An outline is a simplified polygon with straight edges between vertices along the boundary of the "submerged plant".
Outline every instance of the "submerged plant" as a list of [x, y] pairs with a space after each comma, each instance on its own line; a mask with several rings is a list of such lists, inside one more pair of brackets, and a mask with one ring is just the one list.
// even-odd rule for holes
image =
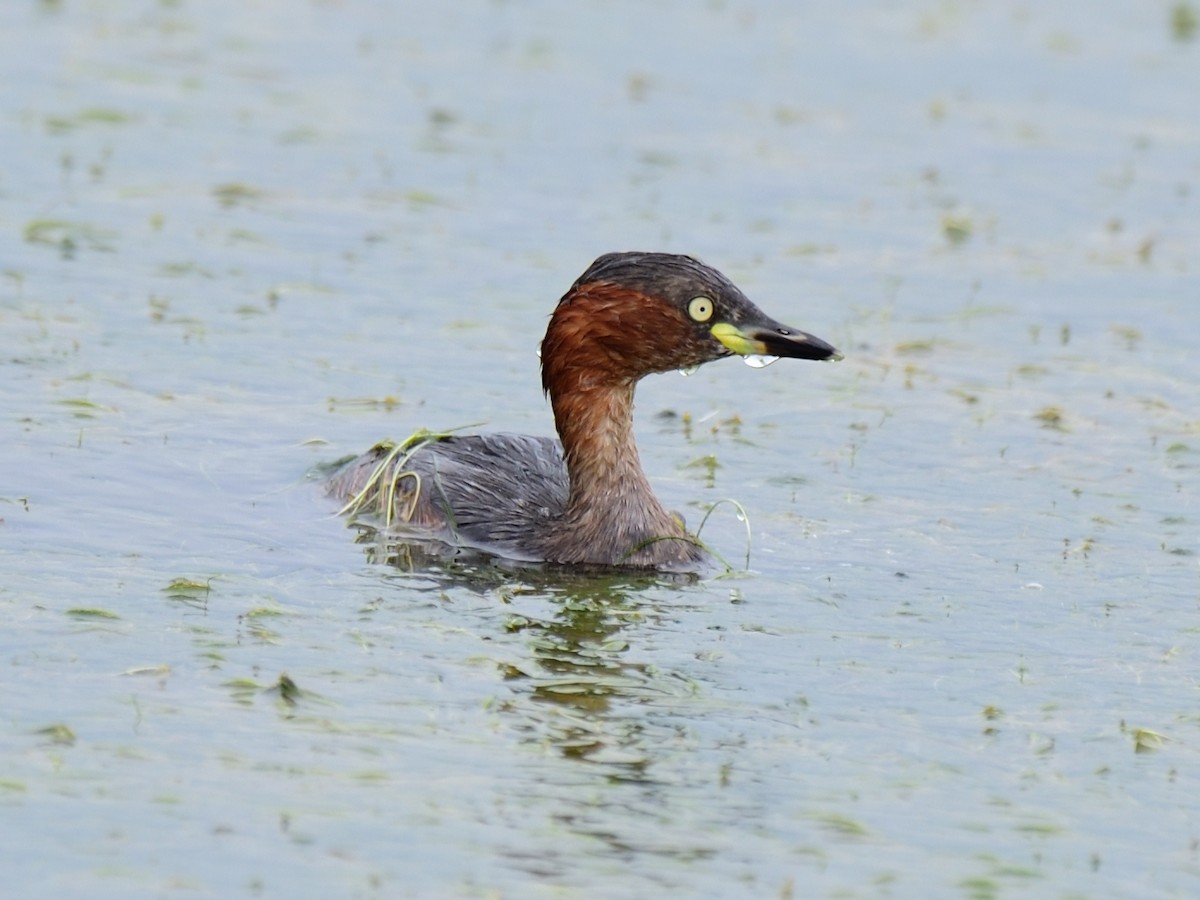
[[375, 515], [383, 517], [385, 528], [390, 528], [395, 518], [395, 503], [400, 482], [406, 479], [412, 482], [408, 503], [401, 520], [406, 521], [411, 518], [420, 496], [421, 480], [419, 472], [405, 471], [405, 467], [414, 454], [426, 445], [449, 437], [451, 432], [432, 432], [422, 427], [398, 444], [390, 440], [381, 441], [373, 447], [371, 452], [386, 451], [360, 490], [338, 511], [338, 515]]

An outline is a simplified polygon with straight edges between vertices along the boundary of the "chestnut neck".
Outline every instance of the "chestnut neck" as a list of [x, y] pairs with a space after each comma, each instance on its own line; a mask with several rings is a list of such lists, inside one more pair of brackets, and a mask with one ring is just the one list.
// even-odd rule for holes
[[632, 505], [661, 509], [641, 466], [632, 425], [635, 382], [628, 380], [624, 382], [598, 384], [551, 390], [551, 401], [570, 479], [570, 493], [568, 508], [583, 511], [584, 507], [613, 506], [615, 498], [621, 498], [627, 505], [635, 497], [643, 497], [643, 502]]
[[[647, 369], [617, 349], [627, 347], [629, 323], [607, 313], [606, 303], [563, 303], [555, 310], [542, 347], [543, 386], [549, 394], [569, 476], [569, 495], [562, 521], [580, 541], [591, 540], [618, 556], [654, 538], [687, 536], [679, 521], [661, 506], [642, 468], [633, 432], [634, 386]], [[678, 541], [654, 543], [650, 555], [675, 557], [692, 552], [691, 544], [681, 549]]]

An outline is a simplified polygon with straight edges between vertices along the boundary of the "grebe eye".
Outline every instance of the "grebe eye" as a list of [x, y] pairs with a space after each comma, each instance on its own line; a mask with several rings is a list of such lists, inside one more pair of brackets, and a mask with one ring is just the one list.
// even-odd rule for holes
[[712, 299], [702, 296], [691, 299], [688, 305], [688, 313], [693, 320], [699, 322], [706, 322], [712, 317], [714, 310], [714, 305]]

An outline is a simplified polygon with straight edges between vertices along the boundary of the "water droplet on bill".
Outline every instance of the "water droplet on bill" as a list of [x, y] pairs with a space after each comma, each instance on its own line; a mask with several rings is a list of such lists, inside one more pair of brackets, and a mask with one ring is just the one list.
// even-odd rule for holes
[[767, 356], [747, 356], [742, 359], [747, 366], [754, 368], [764, 368], [776, 361], [780, 357], [772, 356]]

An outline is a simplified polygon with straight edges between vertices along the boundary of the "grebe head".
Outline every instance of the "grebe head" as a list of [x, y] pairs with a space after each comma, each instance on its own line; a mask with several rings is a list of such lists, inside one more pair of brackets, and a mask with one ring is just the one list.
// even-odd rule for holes
[[635, 381], [646, 374], [689, 368], [733, 354], [821, 360], [842, 358], [840, 353], [825, 341], [769, 318], [720, 272], [689, 256], [660, 253], [625, 252], [602, 255], [580, 276], [555, 309], [542, 348], [543, 388], [550, 392], [573, 373], [582, 382], [574, 386]]

